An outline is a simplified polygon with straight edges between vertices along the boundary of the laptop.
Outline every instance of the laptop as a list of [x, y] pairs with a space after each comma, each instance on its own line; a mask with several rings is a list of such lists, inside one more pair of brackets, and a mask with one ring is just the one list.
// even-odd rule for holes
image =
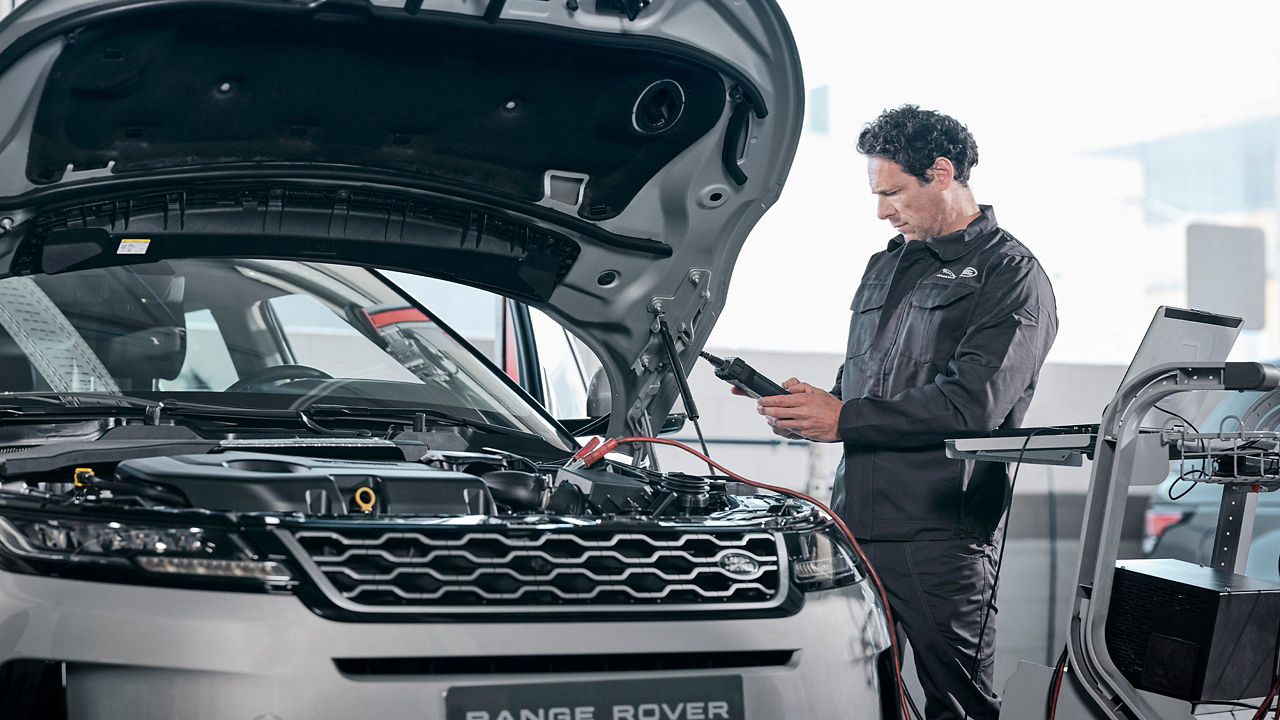
[[1157, 365], [1174, 362], [1225, 362], [1242, 328], [1242, 318], [1199, 311], [1159, 306], [1121, 383], [1121, 387], [1142, 373]]

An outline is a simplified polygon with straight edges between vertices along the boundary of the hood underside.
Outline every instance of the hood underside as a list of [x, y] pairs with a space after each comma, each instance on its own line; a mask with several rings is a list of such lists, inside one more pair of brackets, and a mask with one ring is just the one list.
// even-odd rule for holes
[[[715, 125], [725, 111], [723, 79], [699, 64], [629, 48], [601, 46], [498, 31], [486, 24], [349, 22], [313, 15], [308, 20], [253, 12], [176, 8], [86, 28], [61, 52], [43, 89], [26, 164], [27, 179], [40, 186], [57, 182], [72, 170], [112, 169], [117, 175], [244, 162], [311, 163], [356, 166], [422, 178], [449, 188], [471, 188], [532, 204], [543, 198], [545, 172], [562, 167], [589, 176], [577, 215], [596, 221], [616, 216], [654, 175]], [[665, 121], [673, 121], [665, 132], [651, 124]]]
[[[544, 0], [460, 3], [449, 11], [368, 3], [164, 2], [136, 4], [31, 0], [0, 25], [0, 97], [22, 99], [0, 108], [0, 262], [9, 274], [53, 273], [89, 267], [191, 256], [318, 258], [419, 272], [494, 290], [541, 307], [577, 331], [604, 361], [614, 393], [612, 433], [659, 423], [676, 397], [676, 385], [664, 358], [657, 319], [669, 324], [685, 367], [694, 361], [721, 308], [734, 260], [748, 232], [781, 190], [799, 134], [803, 88], [790, 32], [774, 4], [656, 0], [631, 20], [611, 3], [584, 3], [578, 11]], [[141, 235], [150, 241], [146, 256], [121, 255], [120, 241]]]

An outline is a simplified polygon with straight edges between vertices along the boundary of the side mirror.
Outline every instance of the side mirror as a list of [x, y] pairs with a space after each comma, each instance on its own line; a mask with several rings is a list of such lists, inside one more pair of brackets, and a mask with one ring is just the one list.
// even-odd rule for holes
[[603, 368], [597, 368], [591, 377], [588, 385], [585, 409], [588, 416], [592, 418], [598, 418], [607, 415], [611, 412], [612, 395], [608, 380]]
[[[607, 378], [602, 368], [598, 368], [592, 375], [589, 383], [586, 401], [586, 418], [560, 419], [560, 423], [575, 436], [583, 436], [584, 431], [599, 432], [604, 429], [604, 419], [611, 411], [611, 395]], [[667, 416], [657, 434], [660, 435], [678, 432], [684, 428], [687, 421], [687, 415], [682, 413], [674, 413]]]
[[[599, 434], [607, 428], [604, 417], [593, 417], [589, 418], [576, 418], [558, 419], [562, 426], [573, 436], [580, 437], [590, 434]], [[661, 428], [657, 434], [662, 435], [678, 432], [684, 428], [687, 420], [686, 414], [680, 413], [667, 415]]]
[[658, 432], [659, 435], [672, 434], [680, 431], [685, 427], [687, 420], [687, 415], [684, 413], [674, 413], [667, 415], [661, 428]]

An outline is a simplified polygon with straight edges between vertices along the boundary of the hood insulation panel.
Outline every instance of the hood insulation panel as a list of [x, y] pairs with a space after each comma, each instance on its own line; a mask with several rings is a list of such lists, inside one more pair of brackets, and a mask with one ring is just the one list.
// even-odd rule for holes
[[588, 175], [578, 213], [591, 221], [616, 216], [658, 171], [717, 124], [727, 108], [727, 92], [721, 75], [698, 64], [649, 51], [542, 37], [480, 25], [433, 23], [427, 14], [394, 20], [372, 15], [299, 15], [158, 10], [120, 16], [78, 31], [56, 63], [41, 97], [26, 173], [34, 184], [59, 182], [68, 166], [84, 171], [112, 166], [120, 174], [243, 163], [316, 163], [355, 166], [409, 176], [418, 181], [482, 191], [532, 203], [541, 199], [548, 169]]

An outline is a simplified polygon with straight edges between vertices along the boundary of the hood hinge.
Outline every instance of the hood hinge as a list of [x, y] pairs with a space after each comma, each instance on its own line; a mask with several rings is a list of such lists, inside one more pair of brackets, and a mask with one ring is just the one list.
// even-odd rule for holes
[[711, 270], [693, 268], [672, 295], [655, 297], [650, 300], [647, 310], [654, 316], [649, 328], [650, 337], [645, 349], [630, 370], [644, 380], [637, 397], [627, 415], [630, 426], [638, 432], [644, 431], [649, 423], [648, 407], [662, 390], [662, 376], [670, 370], [662, 328], [664, 322], [668, 323], [672, 341], [685, 349], [692, 346], [697, 335], [703, 310], [711, 299], [710, 282]]

